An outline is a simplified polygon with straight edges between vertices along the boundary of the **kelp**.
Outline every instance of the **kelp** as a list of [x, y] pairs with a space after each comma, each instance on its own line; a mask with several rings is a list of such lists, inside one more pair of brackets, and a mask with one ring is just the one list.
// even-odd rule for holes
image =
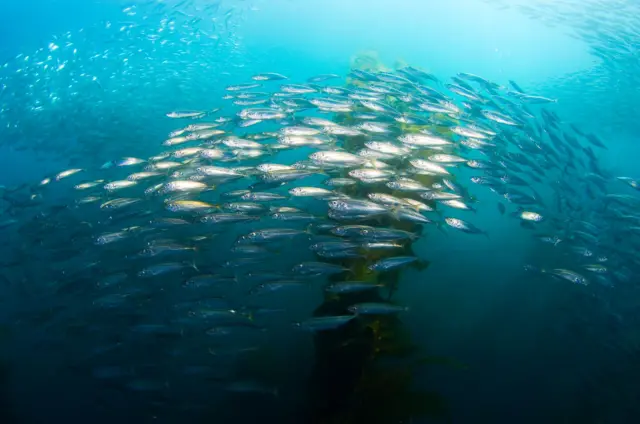
[[[314, 337], [316, 360], [309, 383], [309, 423], [320, 424], [387, 424], [407, 423], [416, 417], [428, 417], [445, 422], [451, 422], [450, 412], [446, 400], [436, 392], [416, 390], [413, 383], [413, 378], [416, 368], [430, 365], [451, 366], [458, 370], [465, 367], [452, 359], [434, 356], [420, 355], [420, 349], [412, 340], [411, 335], [397, 315], [353, 319], [343, 327], [328, 331], [317, 332]], [[399, 270], [380, 274], [369, 270], [368, 266], [380, 258], [381, 252], [364, 258], [341, 260], [341, 264], [351, 269], [349, 279], [370, 281], [385, 286], [383, 290], [339, 295], [327, 294], [324, 301], [314, 312], [313, 316], [326, 316], [349, 314], [347, 308], [355, 303], [392, 301], [398, 287], [401, 275]], [[390, 70], [379, 60], [377, 52], [362, 52], [352, 59], [352, 68], [371, 71], [383, 71]], [[364, 224], [385, 225], [421, 234], [421, 225], [387, 219], [383, 222], [360, 222]], [[347, 188], [344, 192], [362, 197], [373, 191], [397, 194], [384, 185], [372, 185], [367, 187]], [[447, 126], [404, 125], [403, 131], [418, 132], [425, 129], [447, 135]], [[346, 147], [350, 152], [364, 147], [365, 137], [351, 137], [346, 142]], [[387, 102], [402, 113], [405, 105], [390, 96]], [[422, 183], [428, 185], [434, 182], [432, 176], [415, 176]], [[340, 123], [346, 125], [354, 123], [353, 117], [347, 114]], [[413, 255], [410, 241], [401, 254]], [[429, 265], [427, 261], [414, 265], [422, 269]], [[358, 81], [348, 80], [347, 86], [358, 86]]]

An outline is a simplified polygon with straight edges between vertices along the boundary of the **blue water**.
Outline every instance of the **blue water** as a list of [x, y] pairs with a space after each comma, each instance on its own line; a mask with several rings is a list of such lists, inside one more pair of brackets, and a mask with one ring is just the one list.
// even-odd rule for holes
[[[640, 109], [638, 47], [640, 43], [638, 8], [632, 0], [614, 2], [625, 14], [608, 13], [608, 1], [554, 3], [464, 0], [446, 2], [398, 1], [277, 0], [167, 1], [31, 0], [0, 5], [0, 186], [32, 185], [67, 168], [97, 168], [120, 156], [149, 157], [161, 151], [160, 144], [176, 126], [163, 116], [169, 111], [211, 109], [222, 105], [226, 86], [247, 82], [254, 73], [278, 72], [299, 83], [317, 74], [348, 74], [354, 56], [371, 50], [389, 68], [398, 60], [435, 74], [443, 81], [460, 72], [473, 73], [506, 86], [511, 79], [526, 91], [557, 99], [552, 108], [563, 121], [599, 135], [609, 149], [597, 151], [598, 164], [612, 175], [638, 178], [637, 114]], [[483, 192], [473, 222], [491, 235], [486, 239], [430, 230], [413, 249], [432, 264], [427, 270], [403, 270], [397, 298], [412, 311], [402, 318], [416, 343], [434, 355], [453, 358], [465, 367], [431, 367], [415, 371], [416, 386], [440, 392], [450, 405], [454, 423], [630, 423], [638, 420], [638, 262], [612, 264], [625, 270], [612, 287], [594, 284], [587, 288], [522, 272], [524, 264], [560, 267], [564, 257], [542, 245], [514, 220], [498, 214], [494, 198]], [[96, 368], [135, 362], [138, 375], [175, 375], [182, 366], [210, 366], [211, 355], [156, 355], [152, 347], [115, 337], [120, 330], [111, 328], [105, 341], [100, 336], [111, 320], [82, 305], [46, 303], [40, 293], [60, 278], [28, 253], [34, 233], [1, 230], [4, 269], [0, 272], [0, 410], [2, 423], [101, 422], [298, 422], [307, 378], [313, 365], [313, 348], [307, 336], [291, 332], [291, 323], [306, 316], [318, 305], [318, 298], [285, 298], [268, 306], [288, 309], [270, 328], [263, 351], [241, 371], [279, 382], [279, 399], [223, 396], [202, 379], [184, 374], [158, 393], [131, 392], [95, 376]], [[610, 192], [636, 196], [638, 192], [617, 181]], [[631, 235], [621, 247], [637, 259], [637, 241]], [[61, 238], [50, 241], [44, 232], [37, 237], [61, 249], [74, 242]], [[216, 254], [223, 256], [235, 234], [220, 239]], [[11, 216], [9, 200], [0, 201], [0, 222]], [[606, 227], [624, 233], [630, 223], [613, 220]], [[278, 258], [285, 261], [299, 252], [291, 245]], [[121, 342], [136, 346], [124, 356], [117, 347]], [[95, 355], [95, 349], [115, 349], [114, 353]], [[594, 55], [594, 46], [608, 49], [605, 54]], [[222, 368], [238, 365], [226, 358]], [[413, 422], [438, 422], [417, 417]]]

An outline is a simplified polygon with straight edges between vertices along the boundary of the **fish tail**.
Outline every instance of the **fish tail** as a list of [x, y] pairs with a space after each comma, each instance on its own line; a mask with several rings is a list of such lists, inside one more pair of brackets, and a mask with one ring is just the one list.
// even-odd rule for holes
[[369, 161], [365, 161], [365, 163], [363, 165], [366, 167], [370, 167], [374, 169], [378, 169], [375, 162], [373, 161], [367, 160]]
[[428, 268], [430, 264], [430, 261], [420, 259], [413, 264], [415, 268], [419, 271], [422, 271]]
[[313, 223], [309, 223], [304, 229], [304, 234], [305, 232], [308, 236], [309, 240], [312, 240], [315, 235], [316, 235], [313, 231]]

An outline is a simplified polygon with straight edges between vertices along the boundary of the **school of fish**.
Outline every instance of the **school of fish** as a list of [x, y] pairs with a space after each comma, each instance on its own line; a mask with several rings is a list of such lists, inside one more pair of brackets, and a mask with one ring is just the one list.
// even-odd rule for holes
[[[598, 125], [603, 131], [612, 132], [623, 129], [631, 134], [637, 133], [639, 127], [635, 118], [639, 111], [640, 98], [637, 88], [640, 81], [639, 75], [638, 48], [640, 41], [640, 4], [632, 0], [589, 0], [585, 1], [563, 0], [542, 0], [534, 2], [522, 0], [482, 0], [486, 3], [503, 10], [513, 10], [517, 12], [584, 43], [589, 54], [594, 58], [592, 66], [564, 75], [559, 75], [546, 82], [539, 89], [541, 93], [551, 93], [568, 101], [562, 105], [573, 109], [574, 113], [572, 120], [588, 121], [594, 116], [599, 116]], [[586, 89], [589, 95], [584, 95]]]
[[[126, 348], [128, 337], [119, 334], [123, 321], [136, 340], [170, 338], [174, 349], [193, 349], [208, 358], [256, 351], [275, 314], [291, 309], [291, 299], [389, 289], [377, 281], [377, 275], [427, 262], [411, 250], [411, 243], [438, 230], [455, 237], [491, 236], [474, 223], [476, 211], [483, 208], [517, 221], [534, 237], [558, 253], [553, 264], [522, 264], [527, 271], [583, 286], [594, 284], [611, 286], [628, 281], [640, 261], [624, 244], [638, 242], [638, 181], [611, 175], [598, 164], [597, 149], [607, 149], [605, 141], [566, 122], [553, 111], [555, 100], [527, 92], [512, 81], [508, 88], [476, 75], [461, 72], [448, 82], [411, 66], [393, 72], [352, 71], [346, 78], [329, 73], [299, 83], [277, 73], [261, 73], [245, 83], [226, 87], [226, 106], [207, 110], [167, 112], [165, 119], [175, 121], [175, 130], [159, 141], [156, 156], [112, 158], [95, 169], [79, 168], [64, 169], [39, 182], [6, 191], [5, 196], [27, 196], [1, 225], [5, 231], [18, 229], [24, 247], [13, 266], [27, 259], [45, 268], [49, 279], [36, 294], [43, 309], [82, 304], [82, 311], [58, 310], [48, 328], [86, 314], [112, 315], [113, 326], [101, 323], [97, 353]], [[311, 331], [330, 330], [367, 315], [410, 313], [405, 306], [389, 303], [355, 303], [338, 316], [306, 317], [287, 325]], [[136, 379], [127, 368], [96, 369], [97, 378], [124, 379], [132, 390], [167, 390], [166, 379]], [[277, 389], [258, 382], [229, 380], [227, 390], [277, 393]], [[277, 297], [284, 301], [280, 308], [271, 307]], [[250, 334], [240, 344], [233, 336]], [[583, 196], [593, 204], [576, 203]]]
[[[135, 392], [164, 392], [180, 387], [180, 381], [201, 376], [230, 392], [279, 396], [279, 388], [266, 381], [241, 377], [232, 360], [261, 351], [274, 327], [294, 331], [327, 331], [369, 316], [412, 313], [398, 302], [353, 303], [339, 315], [313, 317], [311, 311], [324, 296], [347, 298], [354, 293], [391, 290], [377, 278], [389, 272], [424, 266], [429, 258], [413, 251], [413, 243], [440, 231], [464, 241], [490, 242], [491, 235], [477, 220], [480, 210], [517, 223], [547, 254], [546, 261], [521, 264], [525, 272], [585, 290], [631, 284], [640, 267], [639, 181], [635, 177], [613, 173], [597, 159], [609, 142], [556, 114], [555, 100], [511, 81], [506, 86], [469, 73], [460, 73], [447, 80], [410, 66], [391, 72], [352, 71], [349, 75], [324, 74], [300, 81], [293, 76], [267, 71], [230, 87], [205, 110], [165, 110], [164, 123], [175, 128], [163, 139], [153, 139], [158, 151], [152, 156], [145, 155], [148, 132], [118, 118], [110, 103], [99, 100], [108, 94], [121, 100], [124, 110], [140, 112], [150, 103], [162, 104], [164, 94], [139, 99], [134, 91], [109, 85], [111, 68], [143, 85], [171, 83], [176, 77], [196, 86], [213, 74], [226, 72], [221, 65], [183, 67], [185, 37], [210, 55], [237, 54], [239, 42], [233, 33], [237, 10], [220, 11], [216, 2], [203, 11], [215, 15], [211, 29], [198, 28], [203, 10], [182, 14], [158, 4], [162, 18], [157, 29], [136, 23], [136, 6], [125, 11], [131, 22], [104, 23], [107, 33], [125, 33], [150, 43], [146, 55], [168, 63], [164, 73], [152, 72], [137, 58], [138, 47], [116, 53], [108, 48], [88, 58], [82, 56], [81, 32], [67, 34], [31, 55], [18, 55], [11, 77], [0, 77], [0, 111], [6, 143], [19, 139], [18, 150], [48, 151], [68, 159], [74, 165], [27, 185], [0, 188], [6, 208], [0, 220], [0, 233], [16, 247], [0, 260], [5, 271], [31, 264], [18, 282], [7, 272], [0, 275], [8, 287], [21, 286], [32, 306], [19, 312], [21, 319], [41, 324], [42, 338], [64, 339], [71, 328], [82, 332], [82, 343], [94, 378], [116, 383]], [[618, 36], [624, 43], [611, 43], [611, 29], [583, 25], [579, 32], [605, 61], [598, 73], [621, 75], [615, 64], [640, 36], [636, 31]], [[50, 130], [60, 125], [55, 109], [62, 103], [90, 117], [71, 132], [93, 135], [80, 143], [51, 144]], [[116, 59], [121, 67], [104, 66], [104, 74], [72, 73], [51, 90], [51, 78], [90, 61], [112, 64]], [[169, 370], [147, 369], [144, 348], [180, 366]], [[553, 16], [563, 22], [572, 16], [523, 6], [533, 17]], [[76, 101], [80, 89], [96, 100], [92, 109]], [[618, 77], [623, 91], [637, 82], [636, 73]], [[127, 138], [128, 157], [110, 140]], [[126, 353], [128, 364], [113, 364]], [[189, 354], [188, 364], [175, 360]]]

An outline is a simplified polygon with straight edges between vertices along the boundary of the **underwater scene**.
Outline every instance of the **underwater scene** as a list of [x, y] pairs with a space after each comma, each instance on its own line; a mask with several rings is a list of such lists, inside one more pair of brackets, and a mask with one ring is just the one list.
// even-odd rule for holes
[[26, 0], [2, 2], [0, 29], [0, 424], [129, 423], [428, 424], [432, 423], [619, 424], [640, 422], [640, 143], [640, 4], [635, 0]]

